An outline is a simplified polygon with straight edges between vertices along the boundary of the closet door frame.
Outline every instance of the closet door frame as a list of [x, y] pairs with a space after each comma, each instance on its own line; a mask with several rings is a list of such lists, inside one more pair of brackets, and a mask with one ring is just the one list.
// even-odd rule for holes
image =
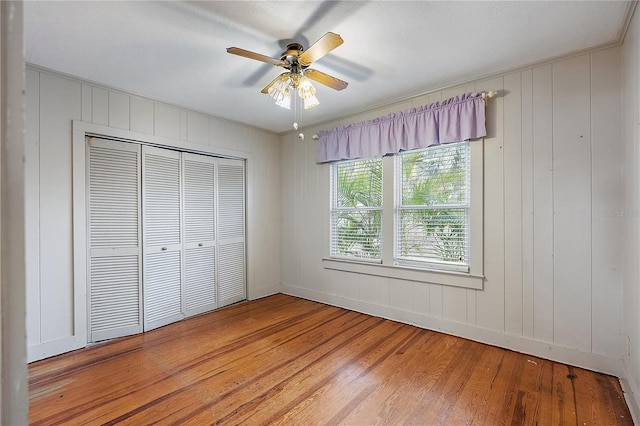
[[[254, 154], [227, 148], [217, 147], [213, 148], [206, 145], [187, 142], [183, 140], [174, 139], [96, 124], [80, 120], [72, 120], [72, 197], [73, 281], [73, 325], [72, 336], [50, 343], [44, 343], [28, 349], [28, 361], [40, 359], [88, 346], [87, 277], [88, 269], [86, 191], [86, 137], [90, 136], [119, 141], [150, 145], [187, 152], [200, 153], [217, 157], [245, 160], [245, 174], [247, 183], [251, 181], [253, 158]], [[251, 275], [248, 268], [246, 272], [246, 285], [247, 297], [250, 299]], [[246, 234], [251, 235], [251, 222], [247, 222]], [[247, 203], [247, 213], [251, 208], [251, 204]], [[245, 267], [249, 268], [249, 259]]]

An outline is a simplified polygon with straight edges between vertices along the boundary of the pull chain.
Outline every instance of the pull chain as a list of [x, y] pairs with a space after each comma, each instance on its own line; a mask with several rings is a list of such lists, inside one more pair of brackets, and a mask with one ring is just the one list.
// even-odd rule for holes
[[[294, 94], [294, 120], [293, 127], [296, 131], [297, 130], [299, 129], [299, 125], [297, 120], [298, 114], [298, 108], [297, 106], [299, 97]], [[300, 132], [297, 137], [302, 141], [304, 141], [304, 133]], [[302, 107], [300, 110], [300, 121], [302, 121]]]

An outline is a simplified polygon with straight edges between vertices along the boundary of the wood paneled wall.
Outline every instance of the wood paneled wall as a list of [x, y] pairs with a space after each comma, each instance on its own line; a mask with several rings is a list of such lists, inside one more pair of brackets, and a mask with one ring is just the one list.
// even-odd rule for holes
[[27, 105], [25, 165], [27, 321], [28, 359], [35, 360], [85, 345], [74, 336], [73, 252], [72, 169], [72, 119], [104, 126], [108, 129], [124, 129], [138, 134], [159, 136], [175, 141], [175, 146], [217, 153], [241, 153], [247, 159], [247, 225], [250, 236], [247, 247], [248, 291], [250, 299], [279, 292], [280, 279], [280, 252], [271, 248], [279, 241], [280, 206], [279, 201], [280, 171], [279, 165], [280, 147], [278, 135], [174, 106], [103, 87], [34, 67], [27, 67]]
[[500, 95], [487, 103], [488, 136], [484, 142], [484, 182], [471, 182], [484, 185], [484, 290], [475, 290], [371, 276], [323, 269], [321, 258], [328, 256], [329, 165], [315, 165], [315, 142], [308, 138], [303, 144], [293, 133], [283, 136], [282, 159], [282, 276], [284, 292], [402, 321], [617, 375], [622, 372], [622, 252], [623, 218], [622, 164], [623, 154], [622, 119], [623, 115], [622, 52], [620, 46], [572, 57], [437, 92], [305, 130], [308, 134], [445, 99], [469, 91], [498, 90]]

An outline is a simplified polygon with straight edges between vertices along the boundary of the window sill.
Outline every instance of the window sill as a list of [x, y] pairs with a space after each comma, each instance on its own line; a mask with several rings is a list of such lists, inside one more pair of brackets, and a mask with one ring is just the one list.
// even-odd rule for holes
[[484, 277], [465, 273], [421, 269], [403, 266], [379, 264], [332, 258], [323, 258], [322, 262], [325, 269], [335, 270], [405, 280], [428, 283], [459, 287], [479, 290], [483, 290]]

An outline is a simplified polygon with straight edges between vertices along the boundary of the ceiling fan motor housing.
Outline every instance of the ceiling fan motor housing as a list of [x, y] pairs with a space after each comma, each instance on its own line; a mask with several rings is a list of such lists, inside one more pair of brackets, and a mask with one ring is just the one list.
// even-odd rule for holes
[[302, 45], [294, 42], [287, 45], [287, 49], [283, 53], [281, 57], [282, 60], [287, 62], [288, 65], [284, 68], [290, 69], [292, 73], [301, 73], [307, 67], [300, 64], [298, 59], [300, 55], [304, 49]]

